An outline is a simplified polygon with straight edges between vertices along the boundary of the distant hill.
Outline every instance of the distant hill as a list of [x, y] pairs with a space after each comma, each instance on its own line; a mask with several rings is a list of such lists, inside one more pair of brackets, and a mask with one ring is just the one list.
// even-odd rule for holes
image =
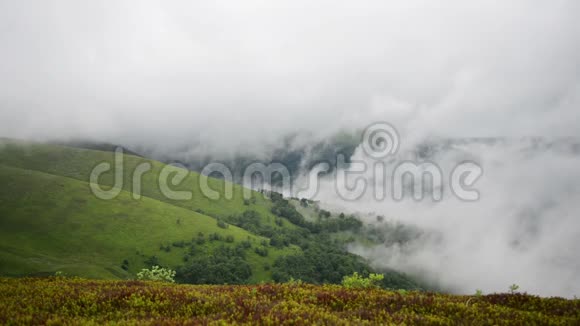
[[52, 142], [51, 144], [70, 147], [103, 151], [110, 152], [114, 152], [117, 148], [122, 148], [124, 153], [130, 155], [144, 157], [136, 152], [121, 145], [117, 145], [109, 143], [103, 142], [98, 142], [86, 140], [84, 141], [76, 140], [74, 141], [62, 141]]

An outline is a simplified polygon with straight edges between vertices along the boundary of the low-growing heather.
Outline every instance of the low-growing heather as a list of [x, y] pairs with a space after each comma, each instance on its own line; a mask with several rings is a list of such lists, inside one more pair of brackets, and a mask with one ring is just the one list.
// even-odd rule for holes
[[245, 324], [249, 325], [308, 324], [350, 325], [354, 324], [461, 325], [483, 324], [496, 325], [576, 325], [580, 324], [580, 301], [560, 298], [543, 298], [519, 293], [472, 296], [459, 296], [410, 291], [403, 294], [375, 288], [351, 289], [337, 285], [310, 285], [297, 282], [286, 284], [238, 285], [178, 285], [169, 283], [136, 281], [101, 281], [53, 277], [44, 278], [0, 279], [0, 324], [17, 325], [66, 324], [147, 324], [166, 325], [189, 324]]

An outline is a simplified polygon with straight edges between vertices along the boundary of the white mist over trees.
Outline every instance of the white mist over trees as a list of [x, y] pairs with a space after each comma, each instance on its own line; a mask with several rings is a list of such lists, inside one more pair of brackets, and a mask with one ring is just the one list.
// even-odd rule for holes
[[[464, 159], [474, 160], [483, 167], [484, 173], [474, 186], [481, 196], [477, 201], [463, 201], [450, 193], [449, 179], [443, 179], [443, 201], [433, 201], [428, 195], [420, 201], [413, 200], [409, 192], [403, 201], [395, 201], [389, 193], [385, 201], [376, 201], [373, 197], [374, 174], [372, 170], [358, 176], [366, 181], [369, 187], [362, 198], [355, 201], [345, 201], [336, 195], [334, 180], [327, 178], [322, 183], [316, 199], [337, 209], [360, 213], [368, 223], [379, 227], [385, 223], [377, 220], [375, 216], [384, 216], [386, 222], [415, 226], [421, 231], [408, 241], [396, 242], [388, 240], [383, 244], [372, 247], [354, 244], [350, 250], [368, 258], [378, 267], [391, 268], [419, 277], [453, 292], [469, 294], [476, 290], [503, 292], [509, 284], [518, 283], [523, 291], [544, 295], [574, 296], [580, 294], [580, 254], [577, 249], [580, 245], [580, 222], [577, 215], [580, 210], [580, 152], [572, 150], [580, 144], [560, 141], [549, 147], [537, 146], [530, 139], [487, 144], [474, 142], [445, 147], [416, 162], [428, 160], [437, 163], [443, 171], [448, 171]], [[391, 169], [402, 161], [412, 159], [412, 154], [403, 152], [394, 159], [390, 156], [384, 160]], [[372, 166], [374, 162], [363, 155], [359, 148], [352, 159]], [[387, 175], [387, 185], [392, 185], [392, 175]], [[353, 175], [350, 184], [358, 177]]]

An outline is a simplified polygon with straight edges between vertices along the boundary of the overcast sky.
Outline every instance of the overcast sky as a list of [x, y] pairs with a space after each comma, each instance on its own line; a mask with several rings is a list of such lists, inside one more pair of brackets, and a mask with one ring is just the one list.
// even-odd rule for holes
[[128, 144], [145, 144], [165, 148], [200, 143], [215, 151], [228, 151], [250, 144], [258, 147], [294, 130], [324, 135], [339, 128], [361, 127], [372, 121], [389, 121], [403, 132], [424, 135], [479, 136], [578, 135], [580, 116], [580, 2], [575, 0], [397, 1], [208, 1], [204, 2], [180, 1], [16, 1], [0, 0], [0, 136], [43, 139], [82, 137]]

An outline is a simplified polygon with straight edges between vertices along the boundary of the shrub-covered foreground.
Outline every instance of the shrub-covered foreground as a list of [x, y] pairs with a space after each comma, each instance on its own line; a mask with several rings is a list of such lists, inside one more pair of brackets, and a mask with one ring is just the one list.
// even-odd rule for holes
[[129, 281], [98, 281], [57, 277], [49, 278], [0, 279], [0, 324], [101, 324], [106, 323], [139, 324], [373, 324], [557, 324], [580, 325], [580, 301], [557, 298], [542, 298], [521, 294], [496, 294], [481, 296], [458, 296], [416, 292], [391, 292], [379, 289], [349, 289], [337, 285], [277, 284], [222, 286], [198, 285], [179, 285], [155, 282]]

